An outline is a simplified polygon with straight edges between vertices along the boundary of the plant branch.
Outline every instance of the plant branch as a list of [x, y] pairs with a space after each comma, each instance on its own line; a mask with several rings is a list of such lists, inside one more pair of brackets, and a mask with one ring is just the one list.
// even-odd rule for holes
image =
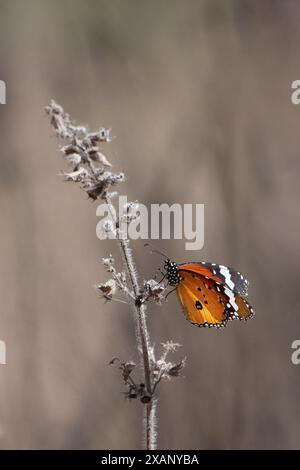
[[150, 356], [149, 352], [150, 348], [149, 334], [146, 319], [146, 308], [145, 303], [140, 303], [139, 300], [141, 294], [138, 279], [137, 272], [128, 239], [123, 238], [123, 234], [118, 226], [119, 222], [116, 216], [116, 213], [109, 196], [105, 195], [105, 200], [116, 229], [120, 247], [130, 280], [132, 289], [134, 293], [133, 307], [135, 312], [137, 341], [140, 346], [138, 349], [141, 356], [141, 361], [143, 369], [146, 388], [150, 401], [147, 405], [146, 422], [146, 448], [153, 451], [156, 447], [156, 442], [154, 428], [156, 405], [153, 404]]
[[[63, 172], [64, 180], [78, 183], [92, 200], [100, 200], [105, 201], [110, 217], [103, 226], [106, 237], [112, 233], [119, 246], [129, 281], [128, 285], [125, 272], [118, 273], [114, 266], [114, 259], [111, 255], [103, 260], [103, 264], [112, 277], [106, 282], [96, 286], [106, 301], [115, 300], [113, 296], [117, 288], [128, 296], [134, 314], [135, 328], [139, 358], [144, 382], [138, 384], [131, 376], [136, 364], [129, 362], [121, 362], [122, 377], [127, 389], [126, 396], [131, 399], [139, 397], [144, 407], [144, 429], [145, 445], [147, 450], [155, 450], [157, 446], [156, 420], [157, 408], [157, 386], [164, 379], [169, 379], [180, 375], [185, 365], [185, 359], [176, 364], [166, 361], [167, 354], [176, 350], [178, 345], [170, 341], [162, 344], [164, 352], [159, 360], [155, 360], [154, 349], [151, 345], [146, 316], [146, 304], [149, 299], [161, 304], [163, 297], [164, 285], [152, 279], [145, 281], [140, 286], [135, 262], [126, 230], [123, 229], [123, 220], [128, 224], [137, 218], [138, 209], [136, 203], [125, 204], [123, 208], [123, 214], [117, 214], [112, 201], [112, 195], [109, 191], [112, 186], [124, 181], [124, 173], [114, 173], [108, 169], [112, 166], [105, 155], [99, 149], [99, 144], [111, 142], [110, 129], [101, 128], [96, 132], [90, 132], [87, 127], [75, 125], [60, 105], [51, 100], [50, 105], [46, 107], [46, 111], [50, 118], [51, 125], [57, 136], [63, 139], [67, 144], [60, 148], [68, 164], [72, 166], [72, 172]], [[116, 357], [109, 363], [114, 364]]]

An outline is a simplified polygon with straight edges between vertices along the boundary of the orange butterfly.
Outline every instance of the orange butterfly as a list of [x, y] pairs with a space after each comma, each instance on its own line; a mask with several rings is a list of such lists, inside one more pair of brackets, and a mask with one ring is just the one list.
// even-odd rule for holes
[[248, 296], [248, 287], [249, 283], [241, 273], [222, 265], [206, 263], [204, 262], [178, 264], [167, 259], [164, 266], [166, 273], [165, 275], [169, 285], [175, 287], [177, 295], [182, 306], [187, 319], [193, 324], [202, 327], [213, 327], [218, 328], [225, 327], [228, 321], [236, 319], [243, 320], [247, 320], [254, 316], [254, 311], [245, 298]]

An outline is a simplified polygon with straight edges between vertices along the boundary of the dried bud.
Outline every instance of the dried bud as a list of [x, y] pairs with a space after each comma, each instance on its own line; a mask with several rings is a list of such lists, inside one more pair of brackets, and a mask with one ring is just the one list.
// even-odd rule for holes
[[109, 128], [100, 128], [99, 131], [100, 141], [103, 142], [111, 142], [112, 138], [111, 137], [111, 129]]
[[116, 361], [120, 362], [120, 359], [118, 357], [114, 357], [110, 360], [109, 365], [114, 365]]
[[75, 171], [69, 173], [65, 172], [63, 174], [65, 181], [82, 182], [88, 175], [87, 169], [81, 168], [79, 170]]
[[110, 167], [112, 166], [110, 162], [109, 162], [104, 154], [100, 152], [97, 152], [97, 158], [100, 164], [101, 163], [103, 166]]
[[46, 109], [47, 114], [64, 114], [64, 112], [63, 108], [59, 105], [53, 100], [52, 99], [49, 106], [46, 106], [45, 111]]
[[92, 158], [90, 159], [96, 160], [96, 156], [98, 151], [98, 147], [93, 147], [95, 146], [88, 148], [87, 151], [88, 155]]
[[111, 200], [117, 197], [118, 196], [118, 192], [114, 191], [115, 192], [107, 192], [107, 197]]
[[139, 216], [139, 205], [137, 201], [133, 202], [129, 202], [124, 205], [123, 209], [123, 213], [121, 217], [125, 222], [129, 224], [131, 221], [136, 220]]
[[109, 186], [114, 185], [119, 182], [125, 181], [124, 180], [124, 174], [123, 173], [115, 174], [110, 172], [106, 172], [102, 175], [98, 177], [102, 179], [101, 180], [94, 184], [90, 186], [87, 190], [87, 195], [94, 200], [104, 196]]
[[108, 185], [105, 181], [101, 181], [94, 184], [87, 189], [87, 193], [90, 198], [94, 200], [103, 195]]
[[116, 275], [120, 284], [124, 286], [126, 285], [126, 276], [125, 272], [121, 271], [123, 272], [117, 273], [117, 275]]
[[184, 357], [184, 359], [179, 362], [180, 363], [175, 364], [167, 370], [167, 374], [172, 377], [177, 377], [181, 375], [182, 375], [183, 370], [185, 367], [186, 363], [186, 359]]
[[119, 368], [121, 371], [123, 380], [127, 388], [127, 391], [125, 392], [125, 396], [132, 399], [136, 398], [141, 395], [139, 387], [136, 384], [131, 376], [132, 371], [133, 371], [136, 366], [135, 362], [129, 361], [125, 362], [121, 362], [119, 358], [117, 357], [112, 358], [112, 359], [109, 364], [115, 365], [116, 361], [120, 363]]
[[128, 378], [131, 373], [136, 366], [137, 365], [133, 362], [130, 361], [123, 364], [123, 371], [124, 377]]
[[69, 124], [69, 128], [75, 136], [82, 136], [86, 135], [87, 131], [87, 127], [83, 126], [76, 126], [72, 124]]
[[66, 157], [68, 163], [71, 165], [76, 167], [81, 163], [82, 159], [80, 155], [76, 153], [72, 153]]
[[116, 236], [116, 232], [114, 224], [111, 220], [107, 220], [103, 222], [102, 229], [100, 233], [103, 237], [104, 239], [108, 237], [110, 238], [114, 238]]
[[186, 357], [177, 363], [167, 362], [167, 357], [170, 352], [175, 352], [181, 344], [175, 343], [173, 341], [169, 341], [162, 344], [163, 349], [163, 353], [160, 359], [153, 363], [153, 360], [152, 363], [153, 376], [155, 384], [154, 387], [156, 387], [161, 380], [169, 380], [173, 377], [177, 377], [181, 375], [186, 363]]
[[52, 99], [50, 105], [45, 108], [46, 112], [51, 118], [51, 124], [55, 131], [58, 136], [64, 138], [69, 138], [73, 135], [69, 128], [70, 122], [69, 114], [64, 113], [63, 108], [56, 103]]
[[162, 346], [164, 350], [164, 353], [165, 355], [169, 353], [170, 352], [176, 352], [182, 345], [178, 343], [175, 343], [171, 340], [165, 343], [161, 343]]
[[66, 155], [70, 155], [70, 154], [78, 152], [78, 146], [77, 146], [73, 144], [71, 144], [61, 147], [60, 151], [64, 153]]
[[103, 175], [103, 181], [106, 181], [108, 184], [113, 185], [114, 185], [120, 182], [124, 182], [125, 181], [125, 177], [124, 173], [113, 173], [106, 171]]
[[105, 128], [100, 128], [98, 132], [90, 133], [89, 133], [87, 137], [89, 138], [93, 145], [94, 144], [100, 142], [111, 142], [111, 129]]
[[162, 284], [153, 279], [149, 279], [151, 280], [144, 281], [144, 297], [147, 299], [152, 298], [155, 302], [160, 303], [161, 303], [164, 298], [164, 297], [163, 293], [165, 289], [165, 285]]
[[116, 291], [116, 282], [114, 279], [110, 279], [105, 283], [99, 284], [95, 286], [98, 291], [105, 295], [105, 298], [110, 299], [112, 298]]
[[111, 254], [108, 258], [102, 258], [102, 262], [105, 268], [108, 272], [114, 272], [115, 270], [114, 265], [115, 261]]
[[88, 154], [91, 159], [92, 160], [99, 163], [104, 166], [109, 167], [111, 167], [112, 166], [108, 160], [107, 159], [105, 155], [98, 151], [98, 147], [93, 147], [87, 150]]

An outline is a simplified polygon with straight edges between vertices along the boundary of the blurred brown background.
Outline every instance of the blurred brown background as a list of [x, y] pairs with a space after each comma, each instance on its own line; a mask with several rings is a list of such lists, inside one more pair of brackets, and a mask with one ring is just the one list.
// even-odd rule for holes
[[[299, 189], [300, 108], [291, 104], [291, 82], [300, 78], [300, 2], [291, 0], [164, 0], [62, 0], [0, 0], [0, 78], [7, 82], [7, 104], [0, 107], [1, 166], [0, 171], [1, 256], [1, 293], [0, 338], [7, 343], [7, 366], [0, 366], [0, 448], [136, 448], [140, 446], [142, 404], [124, 401], [118, 371], [106, 365], [113, 355], [136, 360], [131, 310], [122, 304], [104, 304], [92, 289], [93, 284], [107, 280], [100, 258], [115, 250], [113, 243], [96, 239], [96, 207], [77, 187], [62, 183], [57, 175], [64, 166], [42, 108], [53, 98], [64, 106], [79, 123], [112, 126], [116, 138], [106, 151], [116, 170], [124, 170], [128, 179], [119, 192], [147, 204], [154, 202], [205, 203], [205, 248], [200, 252], [185, 252], [183, 241], [155, 242], [156, 246], [178, 261], [203, 260], [227, 264], [245, 273], [250, 281], [250, 298], [258, 316], [247, 324], [236, 322], [223, 331], [200, 330], [186, 323], [175, 294], [163, 308], [151, 306], [148, 319], [152, 337], [158, 349], [161, 341], [171, 338], [184, 346], [180, 354], [188, 357], [185, 377], [163, 385], [160, 390], [159, 413], [159, 447], [189, 449], [300, 448], [300, 368], [291, 364], [291, 342], [300, 337], [299, 265]], [[134, 243], [141, 277], [151, 278], [162, 260], [144, 248], [142, 240]]]

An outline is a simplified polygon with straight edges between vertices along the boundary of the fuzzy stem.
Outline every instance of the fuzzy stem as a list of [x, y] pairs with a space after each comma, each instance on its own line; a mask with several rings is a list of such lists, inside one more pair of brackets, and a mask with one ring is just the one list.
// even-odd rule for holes
[[119, 244], [127, 270], [134, 295], [133, 304], [135, 316], [137, 341], [139, 346], [138, 351], [140, 355], [140, 360], [143, 369], [146, 388], [151, 401], [146, 404], [145, 436], [146, 450], [155, 450], [157, 443], [157, 437], [155, 429], [156, 415], [156, 401], [153, 396], [153, 391], [151, 374], [150, 355], [149, 351], [150, 347], [149, 333], [148, 331], [146, 319], [146, 309], [145, 304], [139, 304], [138, 300], [140, 295], [140, 290], [136, 267], [133, 258], [131, 249], [129, 246], [129, 241], [127, 238], [123, 238], [123, 234], [118, 226], [118, 222], [113, 204], [108, 196], [106, 196], [105, 201], [108, 207], [112, 221], [113, 221], [116, 228]]
[[151, 401], [151, 402], [146, 405], [146, 424], [145, 422], [146, 428], [146, 446], [147, 450], [155, 450], [157, 447], [157, 442], [156, 419], [156, 415], [157, 401], [158, 400], [153, 397]]

